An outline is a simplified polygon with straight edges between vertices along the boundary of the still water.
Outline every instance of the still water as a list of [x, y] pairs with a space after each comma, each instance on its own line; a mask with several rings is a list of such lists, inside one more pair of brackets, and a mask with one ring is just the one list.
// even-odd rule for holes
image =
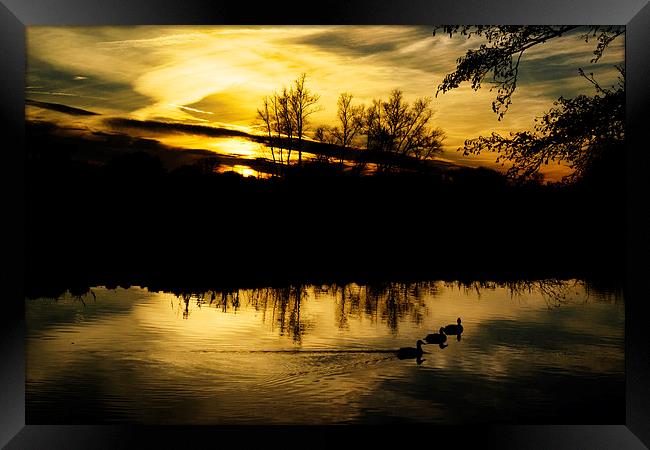
[[[308, 424], [417, 422], [442, 423], [624, 423], [624, 303], [622, 293], [598, 291], [579, 281], [551, 281], [504, 284], [484, 283], [451, 283], [442, 281], [411, 284], [301, 286], [279, 289], [253, 289], [195, 294], [154, 292], [138, 287], [110, 289], [96, 287], [80, 298], [67, 294], [57, 299], [31, 299], [26, 301], [27, 346], [26, 393], [27, 423], [91, 423], [124, 422], [152, 424]], [[415, 347], [417, 340], [462, 317], [463, 334], [447, 337], [447, 347], [424, 345], [423, 361], [396, 358], [400, 347]]]

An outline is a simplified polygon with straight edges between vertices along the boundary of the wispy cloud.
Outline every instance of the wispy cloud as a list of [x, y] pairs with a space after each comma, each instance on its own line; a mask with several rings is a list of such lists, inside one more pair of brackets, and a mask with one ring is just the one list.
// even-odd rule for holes
[[205, 111], [195, 108], [179, 105], [169, 104], [169, 106], [180, 109], [185, 111], [194, 112], [202, 114], [206, 114], [213, 115], [214, 113], [209, 111]]
[[[337, 96], [343, 91], [352, 92], [355, 102], [368, 104], [375, 98], [386, 98], [394, 87], [402, 89], [407, 100], [434, 95], [445, 74], [453, 70], [457, 58], [476, 45], [474, 39], [433, 35], [430, 27], [389, 26], [143, 26], [139, 27], [28, 27], [28, 84], [40, 87], [39, 95], [63, 95], [78, 103], [71, 105], [141, 120], [159, 119], [186, 122], [226, 123], [244, 128], [253, 125], [261, 98], [289, 83], [302, 72], [307, 73], [309, 86], [320, 95], [321, 110], [311, 117], [312, 123], [332, 124], [335, 120]], [[534, 118], [550, 107], [557, 97], [593, 92], [593, 86], [577, 75], [577, 67], [584, 67], [594, 71], [602, 85], [614, 84], [617, 74], [614, 65], [624, 61], [624, 44], [622, 39], [615, 41], [598, 64], [590, 64], [595, 43], [587, 43], [575, 36], [567, 36], [530, 49], [522, 61], [520, 82], [511, 107], [501, 122], [490, 109], [495, 94], [487, 86], [476, 92], [466, 86], [436, 97], [434, 123], [444, 129], [448, 137], [445, 143], [449, 158], [460, 157], [455, 150], [467, 139], [495, 131], [505, 133], [530, 127]]]
[[81, 97], [93, 99], [105, 100], [107, 97], [102, 97], [86, 95], [82, 95], [73, 93], [63, 92], [51, 92], [47, 91], [33, 90], [36, 88], [27, 88], [26, 92], [29, 94], [46, 95], [53, 96], [76, 97]]

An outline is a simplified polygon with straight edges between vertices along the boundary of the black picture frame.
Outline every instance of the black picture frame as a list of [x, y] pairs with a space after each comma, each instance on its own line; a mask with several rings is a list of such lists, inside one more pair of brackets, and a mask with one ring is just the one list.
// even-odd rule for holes
[[[647, 190], [649, 170], [645, 119], [650, 105], [648, 86], [650, 67], [647, 51], [650, 43], [650, 6], [646, 0], [576, 0], [508, 0], [497, 3], [480, 0], [411, 1], [399, 2], [388, 0], [324, 1], [314, 6], [305, 2], [259, 3], [198, 0], [111, 0], [0, 0], [0, 120], [5, 143], [0, 170], [4, 229], [2, 235], [2, 284], [4, 291], [0, 345], [3, 363], [0, 370], [0, 445], [9, 448], [106, 448], [144, 446], [177, 447], [199, 439], [217, 446], [226, 435], [244, 444], [253, 439], [272, 443], [280, 440], [297, 445], [337, 445], [351, 434], [363, 433], [364, 444], [370, 446], [397, 437], [403, 445], [427, 443], [439, 446], [447, 441], [457, 446], [487, 445], [508, 448], [642, 448], [650, 446], [650, 387], [650, 348], [645, 316], [648, 298], [645, 282], [648, 265], [650, 227], [647, 200], [642, 193]], [[24, 125], [25, 25], [135, 25], [140, 24], [518, 24], [626, 24], [627, 192], [626, 207], [627, 241], [625, 301], [626, 309], [626, 424], [566, 426], [541, 425], [462, 427], [409, 428], [393, 434], [391, 428], [259, 427], [250, 429], [214, 427], [25, 426], [24, 219]]]

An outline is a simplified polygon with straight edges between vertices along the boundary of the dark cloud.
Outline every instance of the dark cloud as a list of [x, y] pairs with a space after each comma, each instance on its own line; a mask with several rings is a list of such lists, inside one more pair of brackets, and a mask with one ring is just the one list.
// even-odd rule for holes
[[[457, 58], [465, 53], [462, 42], [451, 48], [440, 39], [433, 36], [433, 26], [395, 27], [350, 26], [341, 26], [296, 38], [290, 43], [308, 45], [317, 50], [326, 51], [340, 56], [358, 58], [367, 58], [370, 64], [380, 64], [402, 68], [407, 68], [429, 73], [433, 75], [438, 72], [451, 70], [453, 62]], [[407, 48], [419, 42], [427, 44], [417, 48]]]
[[139, 120], [122, 118], [108, 118], [103, 122], [115, 129], [136, 129], [152, 131], [166, 134], [173, 133], [183, 133], [207, 136], [212, 137], [242, 137], [254, 140], [259, 140], [260, 138], [242, 131], [216, 127], [207, 126], [173, 122], [167, 122], [152, 120], [147, 120], [143, 121]]
[[342, 30], [334, 32], [328, 31], [302, 37], [295, 43], [305, 44], [316, 47], [320, 49], [338, 53], [343, 52], [353, 56], [360, 56], [375, 55], [379, 53], [394, 51], [401, 45], [397, 42], [368, 42], [363, 39], [363, 35]]
[[[82, 161], [92, 161], [105, 163], [115, 158], [137, 152], [143, 152], [158, 157], [166, 168], [171, 169], [186, 165], [190, 165], [201, 159], [212, 158], [222, 165], [230, 166], [238, 164], [251, 166], [257, 162], [246, 159], [217, 154], [208, 150], [196, 149], [184, 149], [167, 146], [154, 139], [140, 137], [118, 132], [93, 131], [80, 134], [75, 130], [60, 127], [54, 123], [41, 121], [27, 121], [27, 127], [26, 131], [30, 148], [37, 151], [46, 147], [49, 154], [61, 152], [68, 154], [73, 160]], [[263, 170], [264, 161], [260, 161], [258, 165]], [[112, 119], [118, 121], [128, 119]]]
[[84, 116], [91, 115], [99, 115], [98, 113], [78, 108], [72, 107], [66, 105], [55, 103], [43, 102], [30, 99], [26, 99], [26, 104], [42, 108], [64, 113], [72, 115], [80, 115]]
[[49, 98], [65, 96], [66, 102], [75, 107], [84, 109], [103, 108], [122, 110], [132, 110], [140, 108], [151, 103], [151, 99], [134, 91], [131, 85], [107, 80], [81, 73], [69, 71], [49, 63], [31, 55], [28, 55], [28, 64], [26, 76], [26, 91], [29, 96], [39, 96]]
[[393, 52], [404, 46], [424, 37], [431, 36], [432, 27], [410, 27], [406, 29], [398, 29], [382, 30], [380, 28], [359, 26], [360, 27], [346, 26], [344, 27], [333, 27], [328, 30], [296, 38], [293, 43], [307, 45], [335, 53], [358, 57], [378, 55]]

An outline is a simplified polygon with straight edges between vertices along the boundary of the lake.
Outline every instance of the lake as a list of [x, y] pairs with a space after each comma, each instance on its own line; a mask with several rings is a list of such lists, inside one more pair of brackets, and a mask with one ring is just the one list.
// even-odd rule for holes
[[[448, 424], [479, 423], [625, 423], [624, 299], [622, 291], [597, 289], [582, 281], [546, 280], [514, 283], [458, 282], [387, 283], [371, 285], [298, 286], [196, 293], [153, 292], [139, 287], [109, 289], [97, 286], [81, 297], [67, 294], [58, 299], [26, 299], [26, 423], [251, 424], [350, 424], [416, 422]], [[422, 360], [397, 358], [396, 351], [402, 347], [415, 347], [416, 341], [448, 324], [462, 318], [463, 334], [448, 337], [445, 347], [425, 344]]]

